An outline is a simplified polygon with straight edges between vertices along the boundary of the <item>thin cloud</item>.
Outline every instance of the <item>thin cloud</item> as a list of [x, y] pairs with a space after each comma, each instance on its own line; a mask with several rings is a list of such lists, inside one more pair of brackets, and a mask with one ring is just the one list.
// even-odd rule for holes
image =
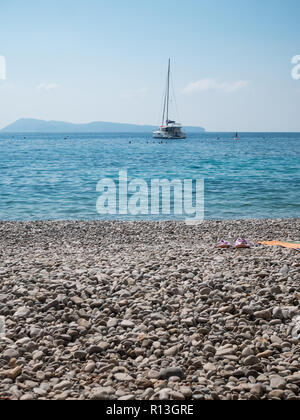
[[213, 78], [205, 78], [190, 84], [183, 90], [183, 94], [188, 94], [207, 91], [217, 91], [229, 93], [235, 92], [239, 90], [248, 86], [249, 85], [249, 81], [240, 80], [232, 82], [221, 82]]
[[53, 90], [57, 89], [61, 87], [60, 84], [56, 83], [41, 83], [35, 88], [39, 91], [44, 91], [49, 92]]
[[148, 93], [149, 91], [149, 89], [145, 87], [143, 88], [138, 89], [134, 90], [131, 90], [123, 92], [121, 96], [125, 98], [132, 98], [141, 97]]
[[0, 55], [0, 80], [6, 80], [6, 60], [4, 56]]

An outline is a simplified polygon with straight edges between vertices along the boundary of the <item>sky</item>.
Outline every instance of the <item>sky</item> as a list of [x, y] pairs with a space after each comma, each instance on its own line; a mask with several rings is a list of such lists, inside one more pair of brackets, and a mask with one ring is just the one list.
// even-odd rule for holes
[[299, 28], [300, 0], [84, 0], [0, 0], [0, 128], [20, 118], [33, 118], [83, 123], [94, 121], [105, 121], [155, 125], [160, 123], [162, 110], [162, 98], [166, 77], [168, 58], [172, 59], [172, 77], [181, 122], [185, 125], [203, 126], [209, 131], [300, 131], [300, 80], [295, 56], [300, 56], [300, 33]]

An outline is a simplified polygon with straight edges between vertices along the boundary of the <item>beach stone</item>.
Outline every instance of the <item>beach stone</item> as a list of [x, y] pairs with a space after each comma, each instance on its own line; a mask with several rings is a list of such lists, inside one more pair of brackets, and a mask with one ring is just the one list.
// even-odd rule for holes
[[39, 396], [41, 397], [45, 397], [47, 395], [47, 391], [43, 390], [45, 389], [39, 388], [34, 388], [33, 390], [34, 394]]
[[55, 322], [55, 320], [56, 320], [54, 316], [50, 314], [48, 314], [44, 319], [44, 321], [50, 323]]
[[284, 399], [285, 395], [285, 392], [282, 390], [273, 390], [275, 391], [271, 391], [268, 395], [269, 399], [280, 399], [280, 400]]
[[254, 385], [253, 385], [250, 392], [254, 395], [260, 397], [264, 394], [265, 390], [265, 387], [261, 384], [256, 384]]
[[176, 376], [173, 376], [169, 378], [168, 381], [171, 382], [180, 382], [181, 381], [180, 377]]
[[242, 314], [243, 314], [247, 315], [252, 316], [254, 312], [252, 308], [249, 306], [244, 306], [242, 310]]
[[187, 386], [184, 386], [180, 387], [179, 391], [185, 398], [186, 399], [191, 399], [193, 395], [193, 392], [191, 388]]
[[165, 380], [167, 380], [171, 378], [172, 377], [179, 377], [180, 379], [184, 379], [185, 375], [182, 369], [178, 367], [172, 367], [164, 369], [160, 372], [159, 378]]
[[103, 353], [109, 346], [109, 344], [107, 343], [100, 343], [97, 345], [93, 345], [88, 348], [87, 353], [90, 355]]
[[104, 341], [102, 341], [98, 343], [97, 346], [104, 352], [110, 348], [110, 344]]
[[204, 365], [203, 368], [205, 371], [210, 372], [214, 372], [218, 369], [217, 368], [213, 363], [208, 363]]
[[272, 318], [272, 314], [270, 310], [264, 310], [262, 311], [258, 311], [254, 313], [254, 317], [257, 319], [270, 320]]
[[274, 335], [270, 337], [270, 341], [274, 344], [277, 344], [281, 346], [283, 342], [281, 338], [277, 336]]
[[117, 381], [124, 382], [122, 381], [126, 382], [131, 381], [133, 380], [132, 376], [129, 375], [125, 373], [118, 373], [114, 374], [114, 376]]
[[36, 374], [36, 379], [39, 381], [44, 381], [46, 376], [45, 377], [45, 373], [41, 371], [38, 371]]
[[30, 331], [29, 336], [33, 339], [39, 337], [42, 333], [42, 329], [33, 327], [33, 328], [30, 329]]
[[26, 318], [30, 315], [31, 311], [31, 309], [26, 307], [22, 307], [20, 308], [15, 312], [14, 317], [17, 318]]
[[186, 400], [185, 399], [185, 396], [180, 392], [172, 390], [171, 390], [167, 393], [169, 394], [169, 398], [171, 398], [171, 400], [182, 401]]
[[81, 306], [84, 302], [85, 301], [81, 298], [77, 296], [73, 297], [72, 296], [71, 301], [76, 305]]
[[91, 327], [91, 323], [87, 320], [82, 318], [78, 320], [78, 325], [81, 327], [88, 329]]
[[15, 358], [11, 358], [9, 362], [9, 364], [11, 368], [15, 368], [16, 367], [17, 359]]
[[33, 361], [37, 361], [43, 359], [44, 355], [43, 351], [34, 351], [32, 355], [32, 357]]
[[18, 366], [13, 369], [9, 370], [7, 373], [7, 377], [13, 380], [14, 380], [22, 374], [22, 367]]
[[134, 322], [127, 320], [123, 320], [125, 321], [122, 321], [120, 325], [122, 326], [120, 327], [127, 328], [134, 328], [135, 326]]
[[270, 385], [272, 389], [279, 390], [283, 390], [285, 389], [287, 384], [285, 379], [279, 376], [274, 376], [270, 378], [272, 379], [271, 380]]
[[55, 299], [53, 300], [52, 300], [47, 304], [42, 307], [42, 310], [43, 312], [47, 312], [51, 309], [57, 309], [59, 305], [59, 301]]
[[164, 351], [165, 356], [176, 356], [174, 355], [178, 354], [179, 350], [179, 346], [175, 346], [171, 348]]
[[217, 349], [216, 356], [222, 356], [235, 355], [237, 350], [237, 346], [226, 345], [226, 346], [221, 347]]
[[87, 355], [87, 352], [81, 350], [77, 350], [74, 354], [74, 357], [77, 359], [82, 361], [86, 359]]
[[147, 374], [148, 378], [151, 379], [158, 379], [160, 377], [160, 373], [158, 371], [154, 370], [150, 370]]
[[213, 290], [207, 287], [204, 288], [203, 287], [200, 291], [200, 296], [206, 296], [210, 295], [210, 294], [212, 291]]
[[157, 397], [156, 396], [155, 394], [151, 399], [153, 399], [157, 400], [157, 398], [161, 401], [166, 401], [170, 399], [170, 393], [172, 390], [167, 388], [166, 389], [162, 389], [157, 395]]
[[271, 293], [275, 295], [281, 294], [282, 292], [282, 290], [280, 286], [278, 285], [274, 285], [276, 286], [271, 287]]
[[88, 373], [93, 373], [96, 367], [96, 364], [93, 362], [89, 362], [84, 369], [85, 372]]
[[244, 357], [248, 357], [254, 355], [254, 352], [252, 347], [247, 347], [243, 350], [242, 355]]
[[90, 399], [93, 400], [100, 401], [111, 400], [111, 396], [108, 393], [106, 388], [101, 387], [93, 390], [90, 395]]
[[271, 355], [272, 357], [273, 352], [269, 350], [265, 350], [267, 351], [257, 354], [256, 358], [257, 357], [258, 359], [269, 358]]
[[30, 393], [27, 393], [23, 395], [20, 399], [22, 401], [31, 401], [35, 399], [35, 398], [34, 394]]
[[21, 391], [19, 390], [18, 386], [12, 386], [11, 388], [10, 386], [9, 392], [11, 395], [11, 397], [17, 400], [19, 400], [22, 396], [23, 395]]
[[9, 349], [4, 352], [2, 357], [7, 360], [10, 360], [14, 358], [18, 358], [19, 354], [17, 350], [15, 349]]
[[149, 379], [145, 378], [141, 378], [137, 379], [135, 383], [138, 388], [145, 389], [151, 388], [153, 387], [153, 383]]
[[57, 401], [64, 401], [68, 399], [70, 395], [70, 391], [66, 391], [59, 394], [56, 394], [54, 398]]
[[206, 354], [210, 354], [210, 353], [214, 355], [216, 354], [216, 350], [215, 347], [214, 347], [210, 345], [206, 345], [203, 350], [204, 353]]
[[281, 274], [284, 276], [287, 276], [289, 273], [290, 269], [288, 265], [285, 265], [281, 268], [280, 273]]
[[111, 318], [107, 323], [107, 327], [110, 328], [115, 328], [118, 324], [118, 320], [115, 318]]
[[255, 356], [252, 355], [252, 356], [247, 357], [244, 361], [245, 366], [251, 366], [258, 365], [260, 363], [259, 359]]
[[64, 381], [60, 382], [56, 385], [54, 387], [54, 391], [61, 391], [70, 389], [74, 386], [73, 385], [70, 381]]
[[131, 394], [130, 395], [126, 395], [119, 398], [118, 400], [121, 401], [131, 401], [135, 400], [135, 395]]
[[286, 378], [288, 383], [290, 383], [300, 385], [300, 373], [296, 373], [293, 375], [289, 376]]

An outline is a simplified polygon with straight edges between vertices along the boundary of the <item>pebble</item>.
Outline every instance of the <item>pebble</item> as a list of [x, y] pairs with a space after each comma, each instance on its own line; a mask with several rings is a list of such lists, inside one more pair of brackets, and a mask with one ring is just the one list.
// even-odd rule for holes
[[118, 399], [120, 401], [131, 401], [135, 400], [135, 395], [131, 394], [132, 395], [127, 395], [123, 396]]
[[134, 328], [135, 326], [134, 322], [127, 320], [123, 320], [125, 321], [122, 321], [120, 325], [122, 326], [120, 327], [127, 328]]
[[30, 393], [27, 393], [23, 395], [20, 399], [22, 401], [31, 401], [35, 399], [34, 394]]
[[63, 381], [54, 386], [54, 391], [61, 391], [66, 390], [72, 388], [73, 384], [71, 382], [67, 381]]
[[30, 315], [31, 311], [30, 308], [24, 307], [19, 308], [15, 313], [14, 316], [16, 318], [26, 318]]
[[[300, 394], [299, 336], [300, 314], [299, 258], [296, 252], [278, 247], [264, 247], [257, 244], [258, 239], [273, 239], [279, 236], [290, 241], [300, 229], [300, 219], [280, 220], [206, 221], [196, 226], [188, 226], [180, 222], [32, 222], [16, 223], [0, 222], [0, 318], [5, 325], [5, 335], [0, 338], [0, 394], [9, 399], [82, 400], [206, 400], [297, 399]], [[246, 236], [253, 246], [245, 252], [230, 250], [222, 251], [215, 249], [215, 244], [224, 237], [232, 242], [239, 236]]]
[[183, 371], [181, 368], [177, 367], [176, 367], [167, 368], [161, 371], [159, 376], [161, 380], [162, 379], [169, 379], [172, 377], [179, 377], [180, 379], [184, 379], [185, 376]]
[[214, 347], [210, 345], [206, 345], [203, 349], [204, 354], [208, 354], [212, 353], [210, 354], [214, 355], [216, 354], [216, 350], [215, 347]]
[[43, 359], [44, 355], [44, 352], [42, 351], [34, 351], [32, 355], [32, 357], [33, 361], [37, 361]]
[[171, 347], [171, 348], [164, 351], [165, 356], [175, 356], [179, 351], [179, 347], [177, 346], [173, 346], [175, 347]]
[[281, 274], [284, 276], [287, 276], [288, 275], [290, 270], [288, 265], [285, 265], [281, 268], [280, 273]]
[[88, 373], [93, 373], [96, 367], [96, 364], [93, 362], [89, 362], [84, 369], [85, 372]]
[[258, 311], [254, 313], [254, 317], [257, 319], [271, 320], [270, 319], [272, 318], [272, 314], [270, 310], [261, 310], [263, 311]]
[[213, 372], [217, 370], [217, 367], [212, 363], [208, 363], [203, 366], [203, 367], [205, 371], [209, 372]]
[[16, 358], [18, 358], [19, 354], [17, 350], [13, 349], [9, 349], [5, 351], [4, 352], [2, 356], [4, 359], [9, 360]]
[[117, 381], [127, 381], [125, 382], [131, 381], [133, 380], [132, 376], [129, 375], [125, 373], [116, 373], [114, 376]]
[[254, 395], [260, 397], [264, 394], [265, 388], [262, 384], [257, 384], [253, 385], [250, 392]]
[[87, 355], [87, 352], [81, 350], [77, 350], [76, 352], [75, 350], [74, 357], [77, 359], [82, 361], [86, 359]]
[[268, 395], [269, 398], [272, 399], [280, 399], [280, 400], [284, 399], [285, 395], [285, 392], [281, 390], [273, 390], [275, 391], [271, 391]]
[[191, 388], [187, 386], [182, 386], [181, 388], [180, 386], [179, 392], [187, 399], [191, 399], [193, 394], [193, 392]]
[[111, 398], [111, 397], [108, 393], [106, 388], [96, 388], [90, 393], [90, 397], [88, 397], [92, 400], [102, 400], [102, 401], [106, 400], [110, 400]]
[[244, 361], [245, 366], [253, 366], [259, 364], [260, 361], [259, 360], [257, 357], [252, 355], [252, 356], [247, 357]]
[[97, 345], [93, 345], [88, 348], [87, 352], [89, 355], [98, 354], [103, 352], [103, 348], [101, 346]]
[[284, 390], [286, 387], [287, 383], [286, 383], [285, 379], [279, 376], [274, 376], [270, 378], [272, 379], [271, 380], [270, 385], [272, 389], [279, 390]]
[[118, 320], [116, 318], [112, 318], [108, 320], [107, 325], [108, 328], [115, 328], [118, 324]]
[[158, 371], [154, 370], [150, 370], [148, 373], [148, 377], [151, 379], [158, 379], [160, 377], [160, 373]]
[[222, 357], [230, 355], [234, 355], [236, 353], [237, 347], [237, 346], [226, 345], [217, 349], [216, 356], [220, 356]]
[[18, 366], [13, 369], [9, 370], [7, 373], [7, 377], [13, 380], [14, 380], [22, 374], [22, 367], [20, 366]]

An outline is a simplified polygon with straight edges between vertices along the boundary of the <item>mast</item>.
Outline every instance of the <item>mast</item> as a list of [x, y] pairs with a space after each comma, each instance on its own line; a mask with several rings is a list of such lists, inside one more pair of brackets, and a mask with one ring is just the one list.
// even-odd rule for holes
[[167, 88], [167, 99], [166, 97], [167, 103], [167, 108], [166, 121], [166, 125], [168, 125], [169, 117], [169, 107], [170, 91], [170, 62], [171, 60], [169, 59], [168, 67], [168, 71]]
[[162, 126], [164, 125], [165, 121], [166, 108], [167, 92], [165, 92], [164, 99], [164, 104], [163, 113], [162, 122]]

